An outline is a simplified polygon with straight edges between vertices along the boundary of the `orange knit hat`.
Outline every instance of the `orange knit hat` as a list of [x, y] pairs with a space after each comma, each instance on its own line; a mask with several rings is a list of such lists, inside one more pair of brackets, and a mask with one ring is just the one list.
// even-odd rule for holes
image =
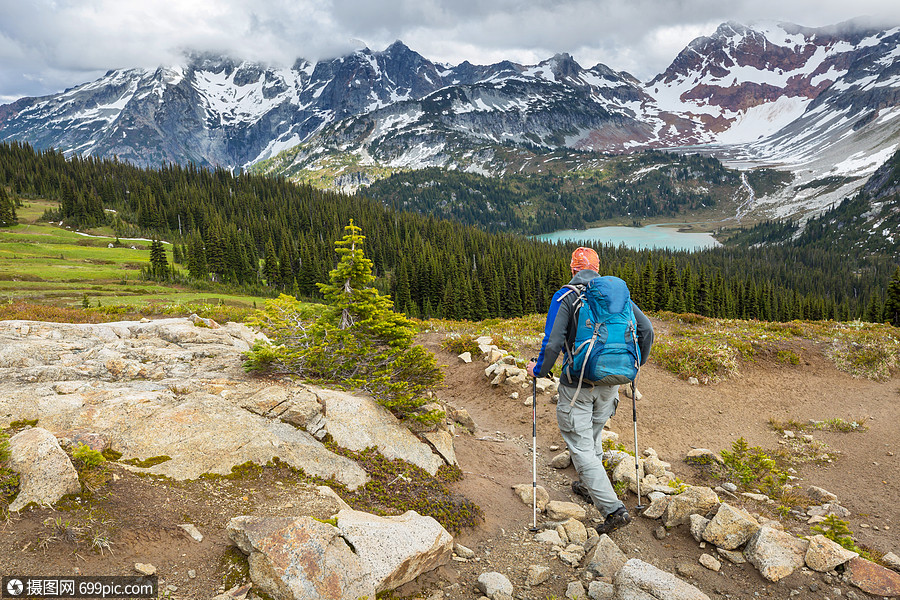
[[580, 247], [573, 251], [570, 265], [574, 272], [586, 269], [590, 269], [599, 272], [599, 259], [598, 255], [593, 249], [585, 247]]

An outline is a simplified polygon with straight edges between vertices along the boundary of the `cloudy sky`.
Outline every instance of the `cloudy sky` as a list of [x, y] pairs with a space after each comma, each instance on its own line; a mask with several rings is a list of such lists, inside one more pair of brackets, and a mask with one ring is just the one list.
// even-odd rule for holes
[[398, 38], [430, 60], [455, 64], [467, 60], [480, 65], [507, 59], [528, 65], [566, 51], [586, 68], [600, 62], [646, 80], [663, 70], [686, 44], [696, 37], [711, 34], [721, 22], [787, 21], [816, 28], [864, 16], [888, 27], [900, 22], [899, 0], [490, 0], [170, 0], [0, 0], [0, 104], [22, 97], [48, 94], [94, 79], [111, 68], [150, 67], [177, 62], [185, 50], [211, 51], [274, 64], [290, 64], [297, 56], [312, 60], [336, 56], [364, 45], [379, 51]]

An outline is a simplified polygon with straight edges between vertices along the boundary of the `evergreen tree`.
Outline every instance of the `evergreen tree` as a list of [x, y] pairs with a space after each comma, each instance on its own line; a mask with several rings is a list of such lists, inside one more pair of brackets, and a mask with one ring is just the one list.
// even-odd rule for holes
[[15, 203], [9, 196], [4, 185], [0, 182], [0, 227], [10, 227], [17, 224], [17, 219]]
[[396, 287], [394, 295], [395, 307], [399, 312], [410, 312], [411, 300], [410, 288], [407, 265], [405, 258], [401, 260], [395, 273]]
[[900, 327], [900, 267], [897, 267], [888, 286], [884, 308], [884, 319], [896, 327]]
[[152, 278], [159, 281], [163, 281], [168, 280], [169, 276], [168, 262], [163, 244], [160, 240], [155, 239], [151, 242], [150, 253], [150, 273]]
[[215, 281], [220, 281], [224, 279], [228, 269], [225, 258], [225, 247], [219, 226], [213, 226], [208, 229], [204, 240], [206, 252], [206, 258], [209, 272]]
[[188, 243], [187, 258], [187, 265], [190, 276], [195, 279], [200, 280], [204, 280], [208, 279], [208, 266], [204, 244], [200, 235], [195, 232], [191, 235]]
[[378, 342], [393, 346], [407, 346], [411, 343], [414, 332], [409, 321], [392, 310], [393, 304], [389, 297], [383, 296], [373, 287], [375, 278], [372, 272], [373, 262], [364, 255], [363, 244], [365, 237], [351, 219], [349, 225], [345, 227], [345, 236], [334, 244], [340, 257], [338, 265], [329, 273], [329, 282], [316, 284], [330, 307], [330, 313], [341, 331], [354, 326]]
[[864, 318], [866, 321], [878, 323], [882, 321], [883, 308], [877, 294], [872, 294], [869, 302], [866, 308]]
[[263, 275], [269, 287], [277, 287], [280, 271], [271, 238], [266, 243], [263, 270]]

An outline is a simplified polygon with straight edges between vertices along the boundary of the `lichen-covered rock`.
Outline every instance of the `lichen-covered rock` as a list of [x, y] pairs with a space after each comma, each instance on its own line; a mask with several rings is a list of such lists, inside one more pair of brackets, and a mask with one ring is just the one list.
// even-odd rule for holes
[[81, 492], [81, 487], [76, 470], [54, 435], [45, 429], [36, 427], [19, 432], [9, 439], [9, 467], [19, 475], [19, 493], [10, 505], [9, 510], [13, 512], [20, 511], [29, 504], [47, 505], [55, 503], [67, 494], [76, 494]]
[[694, 586], [683, 581], [670, 573], [661, 570], [639, 559], [629, 559], [613, 578], [618, 598], [625, 600], [710, 600], [708, 596]]
[[537, 542], [555, 546], [562, 546], [563, 541], [557, 530], [553, 529], [542, 531], [536, 534], [534, 538]]
[[436, 429], [438, 430], [425, 432], [422, 435], [434, 448], [438, 455], [449, 465], [454, 466], [458, 466], [458, 461], [455, 452], [452, 434], [445, 428]]
[[546, 510], [547, 516], [552, 520], [563, 520], [571, 518], [584, 520], [586, 516], [586, 512], [584, 508], [577, 504], [569, 502], [557, 501], [551, 501], [547, 503]]
[[509, 579], [501, 573], [497, 572], [486, 572], [478, 576], [477, 583], [478, 589], [487, 597], [493, 599], [499, 594], [504, 594], [511, 597], [513, 593], [513, 586]]
[[651, 498], [651, 503], [641, 514], [645, 517], [652, 519], [658, 519], [663, 515], [668, 504], [670, 497], [666, 495], [659, 493], [659, 495]]
[[761, 525], [744, 510], [723, 503], [705, 528], [702, 535], [704, 540], [726, 550], [733, 550], [742, 545], [754, 535]]
[[308, 433], [299, 429], [323, 418], [317, 397], [305, 387], [252, 379], [243, 371], [241, 353], [262, 336], [243, 325], [229, 323], [217, 329], [197, 325], [186, 318], [94, 324], [76, 324], [21, 321], [0, 321], [0, 414], [6, 420], [38, 419], [41, 427], [60, 437], [84, 431], [113, 442], [113, 449], [122, 453], [122, 460], [170, 457], [152, 467], [134, 470], [180, 479], [194, 479], [205, 473], [229, 474], [234, 466], [249, 462], [264, 464], [276, 458], [311, 475], [334, 479], [354, 490], [367, 481], [366, 473], [354, 462], [330, 451]]
[[553, 573], [549, 567], [541, 565], [530, 565], [527, 572], [526, 581], [526, 586], [537, 586], [547, 581]]
[[337, 515], [337, 525], [343, 536], [352, 546], [362, 562], [371, 570], [377, 592], [394, 589], [414, 579], [421, 574], [432, 570], [448, 562], [453, 551], [453, 537], [432, 517], [420, 515], [414, 511], [408, 511], [401, 516], [382, 517], [354, 510], [342, 510]]
[[850, 572], [850, 580], [853, 585], [865, 592], [874, 596], [883, 597], [895, 597], [900, 596], [900, 574], [857, 556], [849, 562]]
[[557, 469], [565, 469], [569, 467], [572, 463], [571, 456], [568, 450], [567, 450], [553, 457], [550, 462], [550, 466]]
[[611, 477], [612, 481], [617, 483], [626, 482], [629, 490], [635, 493], [637, 492], [637, 478], [644, 479], [645, 475], [643, 466], [644, 460], [642, 459], [638, 460], [638, 464], [635, 468], [634, 458], [629, 455], [629, 460], [622, 460], [615, 466]]
[[570, 543], [583, 544], [587, 541], [588, 537], [587, 529], [583, 523], [576, 519], [569, 519], [562, 523], [562, 526]]
[[615, 597], [615, 587], [610, 583], [602, 581], [591, 581], [588, 588], [588, 597], [592, 600], [613, 600]]
[[833, 502], [837, 502], [837, 496], [834, 494], [822, 488], [815, 486], [809, 486], [807, 489], [807, 495], [815, 502], [821, 504]]
[[693, 538], [698, 542], [702, 542], [704, 532], [710, 521], [710, 520], [698, 514], [692, 514], [689, 516], [690, 532]]
[[346, 542], [337, 528], [308, 517], [266, 517], [242, 516], [230, 520], [227, 526], [228, 537], [249, 557], [250, 576], [255, 586], [277, 600], [342, 600], [346, 598], [375, 598], [376, 590], [371, 571]]
[[691, 514], [704, 514], [719, 503], [719, 499], [715, 491], [708, 487], [700, 486], [689, 486], [684, 492], [670, 498], [663, 517], [663, 522], [666, 527], [673, 527], [687, 523]]
[[608, 535], [602, 534], [600, 538], [586, 562], [589, 566], [591, 570], [601, 576], [612, 577], [628, 560], [626, 556]]
[[806, 552], [809, 545], [808, 541], [779, 530], [764, 526], [760, 528], [747, 544], [744, 553], [749, 562], [757, 568], [762, 576], [771, 581], [776, 582], [786, 577], [804, 565]]
[[535, 487], [530, 483], [528, 484], [517, 484], [512, 487], [515, 494], [526, 504], [530, 506], [534, 503], [535, 488], [537, 497], [536, 506], [538, 511], [543, 512], [546, 508], [549, 501], [549, 494], [545, 488], [539, 485]]
[[417, 465], [433, 475], [444, 462], [441, 457], [433, 453], [428, 445], [420, 441], [387, 410], [368, 397], [354, 395], [337, 390], [315, 389], [315, 393], [325, 405], [326, 422], [325, 427], [335, 444], [343, 448], [359, 451], [369, 447], [377, 447], [380, 453], [390, 459], [402, 459]]
[[849, 551], [830, 539], [821, 534], [809, 538], [809, 545], [805, 557], [805, 563], [809, 568], [819, 572], [827, 572], [832, 570], [839, 565], [843, 564], [858, 556], [858, 553]]
[[574, 581], [569, 583], [566, 590], [565, 597], [570, 600], [582, 600], [586, 597], [587, 593], [585, 589], [583, 584], [579, 581]]

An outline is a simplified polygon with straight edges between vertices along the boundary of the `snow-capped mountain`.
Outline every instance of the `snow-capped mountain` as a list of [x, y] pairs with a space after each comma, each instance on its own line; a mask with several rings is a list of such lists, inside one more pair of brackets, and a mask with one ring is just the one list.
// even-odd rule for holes
[[[586, 69], [564, 53], [533, 66], [507, 62], [487, 66], [435, 64], [398, 42], [380, 52], [364, 49], [340, 58], [313, 63], [299, 58], [292, 67], [278, 68], [207, 55], [191, 56], [181, 65], [149, 70], [119, 70], [51, 97], [25, 98], [0, 108], [0, 140], [15, 140], [100, 157], [114, 156], [148, 167], [167, 161], [231, 167], [257, 166], [266, 172], [285, 173], [338, 165], [333, 171], [363, 182], [371, 170], [436, 166], [502, 173], [509, 148], [569, 149], [614, 152], [703, 145], [706, 150], [742, 163], [781, 165], [794, 171], [812, 202], [796, 189], [763, 200], [786, 214], [821, 207], [823, 194], [843, 194], [854, 188], [894, 151], [900, 124], [900, 31], [852, 22], [829, 28], [812, 29], [786, 24], [722, 24], [713, 35], [692, 41], [663, 73], [645, 83], [601, 64]], [[824, 191], [816, 182], [829, 174], [841, 180]]]
[[313, 64], [301, 59], [289, 68], [275, 68], [208, 55], [190, 57], [184, 65], [148, 70], [113, 70], [100, 79], [45, 98], [25, 98], [0, 109], [0, 140], [25, 140], [40, 148], [50, 146], [66, 151], [102, 157], [116, 156], [143, 166], [157, 166], [161, 161], [182, 162], [192, 161], [200, 165], [237, 166], [253, 163], [304, 140], [323, 125], [412, 97], [419, 97], [444, 85], [434, 66], [398, 42], [382, 52], [361, 51], [342, 58]]

